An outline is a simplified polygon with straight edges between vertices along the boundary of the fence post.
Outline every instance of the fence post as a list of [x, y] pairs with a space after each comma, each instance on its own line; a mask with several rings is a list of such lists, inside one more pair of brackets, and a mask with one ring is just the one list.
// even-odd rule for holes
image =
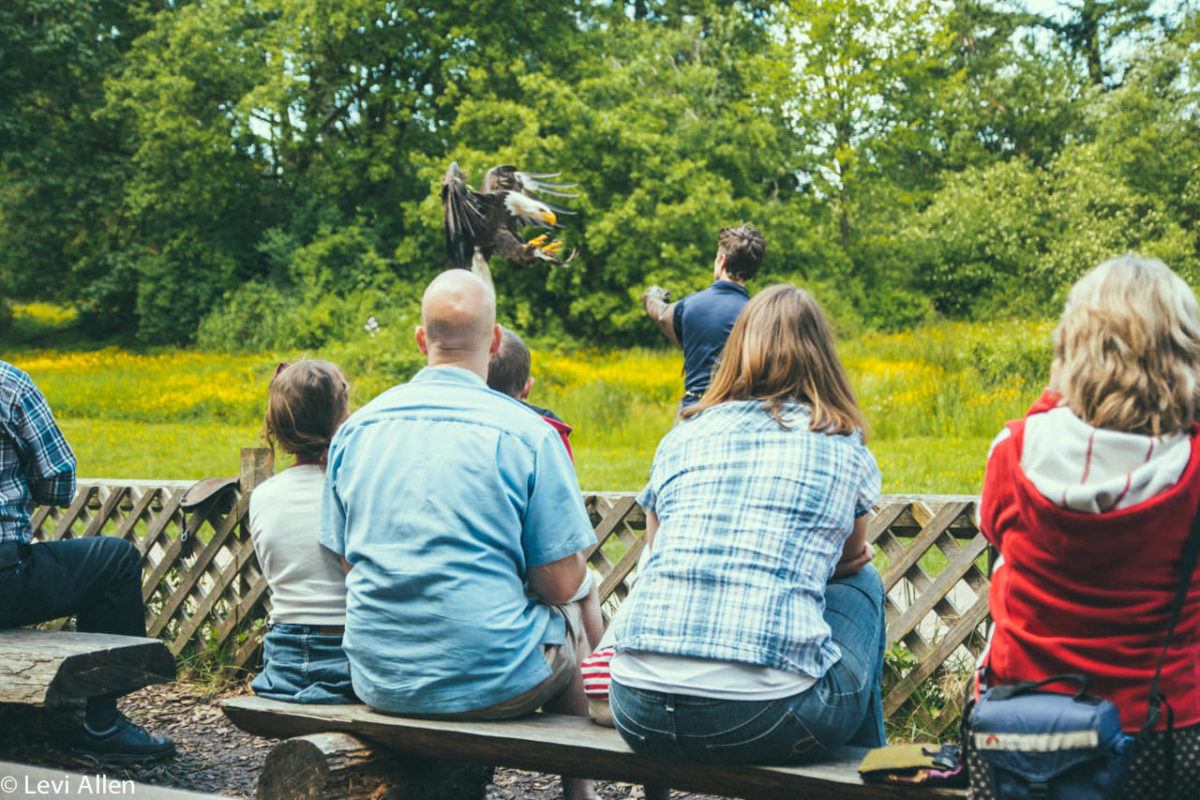
[[[273, 449], [264, 447], [242, 447], [240, 453], [239, 489], [242, 497], [246, 497], [254, 488], [272, 476], [274, 470]], [[235, 597], [235, 603], [251, 592], [252, 588], [243, 570], [238, 576]], [[249, 547], [250, 534], [246, 515], [239, 523], [238, 540], [240, 550]]]
[[241, 457], [239, 479], [239, 487], [242, 494], [249, 493], [257, 486], [273, 475], [274, 467], [272, 449], [263, 447], [242, 447], [241, 452]]

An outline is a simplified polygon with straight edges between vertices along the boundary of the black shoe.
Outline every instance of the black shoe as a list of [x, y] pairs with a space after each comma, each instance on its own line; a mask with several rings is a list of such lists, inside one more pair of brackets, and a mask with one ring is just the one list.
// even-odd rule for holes
[[162, 759], [175, 754], [175, 745], [171, 739], [152, 735], [120, 714], [115, 724], [108, 731], [96, 732], [86, 725], [82, 729], [76, 751], [107, 763], [131, 764]]

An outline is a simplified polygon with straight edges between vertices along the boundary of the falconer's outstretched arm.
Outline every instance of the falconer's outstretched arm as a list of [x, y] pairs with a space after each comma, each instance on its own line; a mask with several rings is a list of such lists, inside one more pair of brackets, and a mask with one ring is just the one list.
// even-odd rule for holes
[[665, 337], [677, 346], [682, 346], [676, 335], [674, 324], [674, 315], [676, 304], [671, 302], [669, 292], [657, 286], [651, 286], [643, 294], [643, 305], [647, 316], [656, 323]]

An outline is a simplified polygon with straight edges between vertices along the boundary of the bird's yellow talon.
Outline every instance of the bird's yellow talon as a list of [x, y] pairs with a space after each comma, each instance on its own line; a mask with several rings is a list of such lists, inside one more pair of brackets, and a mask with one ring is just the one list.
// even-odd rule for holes
[[539, 247], [547, 241], [548, 237], [545, 233], [537, 236], [533, 239], [528, 242], [528, 244], [535, 247]]
[[540, 248], [543, 253], [552, 255], [556, 255], [564, 243], [560, 240], [556, 240], [547, 244]]

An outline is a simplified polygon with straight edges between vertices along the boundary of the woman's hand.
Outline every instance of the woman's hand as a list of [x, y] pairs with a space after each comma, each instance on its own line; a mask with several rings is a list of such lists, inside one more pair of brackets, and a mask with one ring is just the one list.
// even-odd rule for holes
[[862, 548], [857, 554], [843, 557], [837, 564], [833, 577], [840, 578], [857, 574], [864, 566], [872, 561], [875, 553], [873, 546], [865, 542]]

